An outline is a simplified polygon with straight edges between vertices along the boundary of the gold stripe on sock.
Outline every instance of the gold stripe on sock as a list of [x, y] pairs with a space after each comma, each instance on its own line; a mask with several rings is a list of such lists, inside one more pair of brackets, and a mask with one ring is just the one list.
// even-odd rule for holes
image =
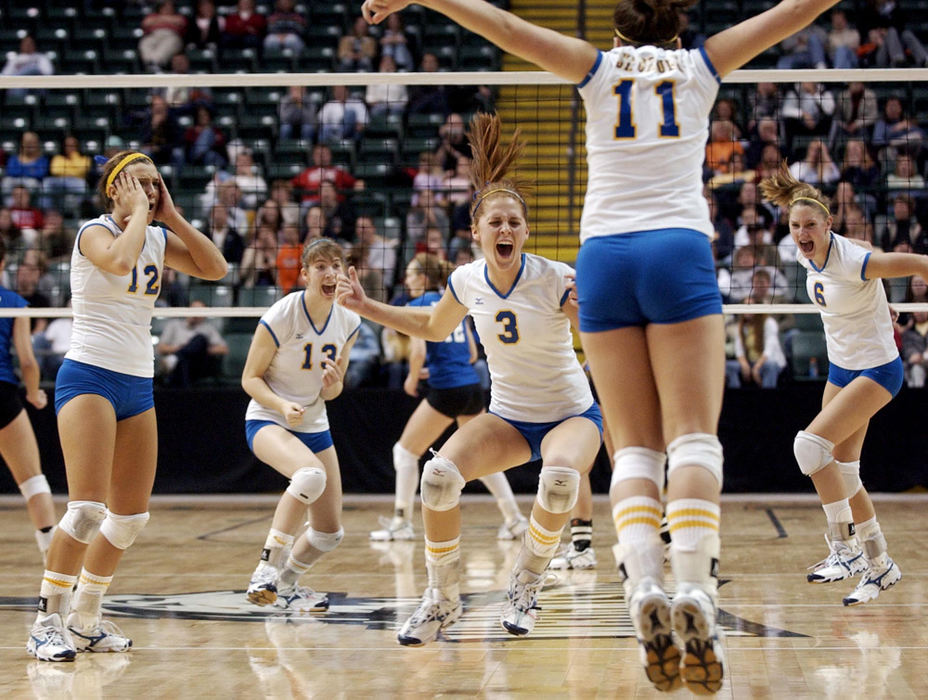
[[74, 581], [64, 581], [51, 578], [44, 576], [43, 581], [47, 582], [52, 585], [67, 589], [73, 588]]
[[684, 521], [674, 521], [669, 526], [669, 531], [672, 533], [678, 530], [690, 527], [702, 528], [715, 531], [719, 531], [719, 525], [716, 523], [712, 523], [701, 520], [688, 520]]
[[560, 540], [560, 533], [552, 535], [545, 535], [538, 531], [535, 526], [530, 524], [529, 530], [530, 536], [540, 544], [549, 545]]
[[693, 518], [706, 518], [717, 522], [720, 518], [718, 513], [705, 509], [689, 508], [685, 508], [668, 512], [668, 521], [672, 521], [682, 517]]

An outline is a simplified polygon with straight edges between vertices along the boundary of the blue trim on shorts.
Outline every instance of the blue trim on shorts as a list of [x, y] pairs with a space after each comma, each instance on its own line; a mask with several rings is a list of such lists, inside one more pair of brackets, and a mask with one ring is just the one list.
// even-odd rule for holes
[[93, 365], [65, 358], [58, 372], [55, 383], [55, 411], [57, 415], [68, 401], [80, 395], [92, 394], [101, 396], [112, 403], [117, 422], [138, 415], [154, 407], [153, 390], [153, 379], [149, 377], [139, 377], [106, 369]]
[[580, 414], [569, 416], [557, 421], [540, 423], [512, 420], [491, 412], [513, 426], [527, 441], [531, 450], [531, 461], [541, 459], [541, 444], [546, 435], [552, 430], [567, 420], [574, 417], [582, 417], [591, 420], [599, 431], [601, 440], [603, 432], [601, 411], [595, 400], [589, 409]]
[[245, 421], [245, 431], [247, 443], [250, 450], [254, 453], [253, 443], [255, 436], [260, 429], [268, 425], [280, 427], [296, 437], [315, 454], [317, 454], [333, 446], [333, 441], [329, 430], [313, 433], [299, 432], [290, 430], [273, 421], [249, 419]]
[[576, 265], [580, 328], [584, 332], [599, 332], [634, 326], [643, 327], [651, 323], [673, 324], [722, 313], [722, 305], [709, 238], [702, 232], [683, 227], [626, 233], [587, 239], [580, 248]]
[[846, 370], [830, 362], [828, 377], [828, 381], [841, 389], [860, 376], [867, 377], [884, 388], [894, 397], [899, 393], [904, 380], [904, 367], [902, 359], [898, 357], [882, 366], [860, 370]]

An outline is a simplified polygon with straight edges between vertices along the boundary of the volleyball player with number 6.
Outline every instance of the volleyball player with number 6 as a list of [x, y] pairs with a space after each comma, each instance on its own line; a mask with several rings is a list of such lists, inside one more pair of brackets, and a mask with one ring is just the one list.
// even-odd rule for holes
[[890, 557], [871, 500], [859, 476], [861, 450], [871, 418], [897, 394], [903, 384], [903, 364], [895, 344], [891, 314], [881, 279], [928, 274], [928, 256], [874, 251], [866, 244], [835, 234], [831, 229], [833, 220], [827, 199], [814, 187], [796, 180], [783, 163], [778, 174], [760, 181], [760, 189], [766, 199], [789, 211], [789, 231], [800, 252], [798, 260], [807, 270], [807, 289], [814, 304], [819, 308], [825, 331], [829, 370], [819, 415], [794, 438], [794, 453], [801, 472], [810, 477], [821, 499], [826, 514], [829, 555], [807, 578], [812, 583], [834, 582], [861, 573], [858, 585], [843, 601], [846, 606], [869, 602], [901, 579], [900, 569]]
[[[621, 0], [613, 11], [614, 49], [604, 53], [586, 41], [531, 24], [489, 3], [472, 0], [427, 0], [422, 3], [508, 51], [578, 85], [586, 110], [586, 144], [589, 172], [580, 232], [582, 245], [576, 262], [581, 338], [616, 450], [610, 493], [619, 541], [620, 571], [647, 676], [659, 690], [673, 690], [683, 679], [694, 693], [715, 693], [722, 687], [723, 649], [717, 619], [717, 573], [720, 550], [719, 529], [723, 458], [716, 432], [724, 389], [724, 325], [710, 242], [714, 231], [701, 187], [709, 118], [721, 78], [805, 26], [837, 0], [789, 0], [710, 37], [700, 49], [679, 49], [680, 14], [696, 0]], [[672, 605], [663, 589], [663, 545], [659, 534], [665, 459], [668, 463], [667, 518], [672, 537], [671, 562], [678, 587]], [[365, 0], [361, 12], [376, 24], [409, 4], [408, 0]]]

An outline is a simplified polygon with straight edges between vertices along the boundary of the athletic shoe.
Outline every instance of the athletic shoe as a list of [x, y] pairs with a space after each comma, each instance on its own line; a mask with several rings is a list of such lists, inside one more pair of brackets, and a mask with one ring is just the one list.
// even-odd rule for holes
[[370, 539], [376, 541], [404, 541], [413, 540], [415, 536], [413, 526], [410, 521], [395, 517], [391, 519], [380, 517], [379, 520], [384, 529], [375, 530], [370, 532]]
[[674, 690], [680, 687], [680, 670], [681, 652], [673, 641], [671, 623], [671, 604], [665, 592], [652, 578], [647, 577], [642, 579], [627, 597], [627, 605], [639, 645], [640, 659], [648, 678], [657, 690], [665, 692]]
[[519, 539], [528, 528], [529, 524], [528, 520], [520, 514], [516, 519], [502, 524], [497, 533], [497, 539], [505, 541]]
[[440, 631], [448, 627], [459, 619], [463, 611], [459, 597], [452, 600], [444, 597], [437, 588], [428, 587], [425, 592], [419, 606], [403, 625], [396, 638], [400, 644], [406, 646], [420, 646], [435, 639]]
[[73, 661], [78, 653], [68, 631], [62, 622], [59, 613], [53, 613], [44, 617], [37, 618], [32, 627], [26, 649], [29, 654], [40, 661]]
[[248, 601], [259, 606], [263, 606], [275, 603], [278, 595], [277, 588], [279, 573], [276, 567], [262, 561], [258, 565], [252, 575], [246, 594]]
[[582, 550], [577, 549], [572, 543], [567, 546], [550, 561], [548, 568], [551, 569], [561, 570], [568, 569], [579, 570], [594, 569], [597, 564], [595, 552], [593, 547], [589, 546]]
[[275, 606], [282, 609], [298, 613], [323, 612], [329, 609], [329, 601], [326, 594], [318, 593], [307, 587], [299, 586], [293, 586], [292, 588], [279, 590], [276, 597]]
[[681, 671], [684, 683], [691, 692], [702, 695], [714, 694], [721, 689], [724, 671], [724, 654], [722, 642], [723, 633], [718, 626], [716, 607], [708, 593], [696, 584], [683, 583], [678, 585], [678, 589], [671, 606], [671, 616], [673, 628], [678, 640], [684, 647], [684, 656]]
[[116, 624], [108, 620], [98, 620], [96, 624], [90, 627], [79, 627], [79, 615], [73, 611], [69, 617], [68, 628], [77, 650], [82, 652], [86, 651], [99, 653], [108, 652], [126, 652], [132, 647], [132, 640], [122, 633]]
[[537, 612], [540, 608], [537, 604], [537, 595], [546, 581], [545, 573], [537, 574], [526, 569], [511, 575], [507, 602], [503, 606], [500, 618], [501, 626], [513, 635], [522, 636], [528, 635], [534, 628], [537, 616]]
[[898, 582], [902, 577], [900, 569], [888, 555], [884, 554], [875, 559], [863, 574], [858, 584], [852, 593], [843, 599], [844, 606], [852, 606], [862, 604], [876, 599], [882, 590], [887, 590]]
[[868, 565], [862, 550], [857, 546], [856, 539], [848, 541], [837, 539], [831, 540], [825, 535], [826, 541], [829, 545], [830, 553], [827, 558], [809, 568], [811, 572], [806, 576], [809, 583], [827, 583], [843, 580], [868, 570]]

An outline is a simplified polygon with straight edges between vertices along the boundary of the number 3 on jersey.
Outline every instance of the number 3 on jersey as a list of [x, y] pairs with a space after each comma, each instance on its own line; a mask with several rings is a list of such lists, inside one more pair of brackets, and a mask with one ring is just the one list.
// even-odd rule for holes
[[[612, 88], [614, 93], [618, 98], [618, 118], [615, 130], [615, 139], [632, 139], [636, 137], [636, 125], [633, 111], [634, 79], [623, 79]], [[656, 95], [661, 101], [663, 119], [657, 132], [660, 137], [676, 138], [680, 136], [679, 125], [676, 121], [674, 94], [674, 83], [670, 81], [663, 81], [655, 85], [654, 90]]]
[[515, 313], [511, 311], [505, 310], [497, 313], [495, 320], [499, 323], [503, 323], [503, 332], [496, 336], [503, 344], [513, 344], [519, 342], [519, 333], [517, 325], [517, 319]]

